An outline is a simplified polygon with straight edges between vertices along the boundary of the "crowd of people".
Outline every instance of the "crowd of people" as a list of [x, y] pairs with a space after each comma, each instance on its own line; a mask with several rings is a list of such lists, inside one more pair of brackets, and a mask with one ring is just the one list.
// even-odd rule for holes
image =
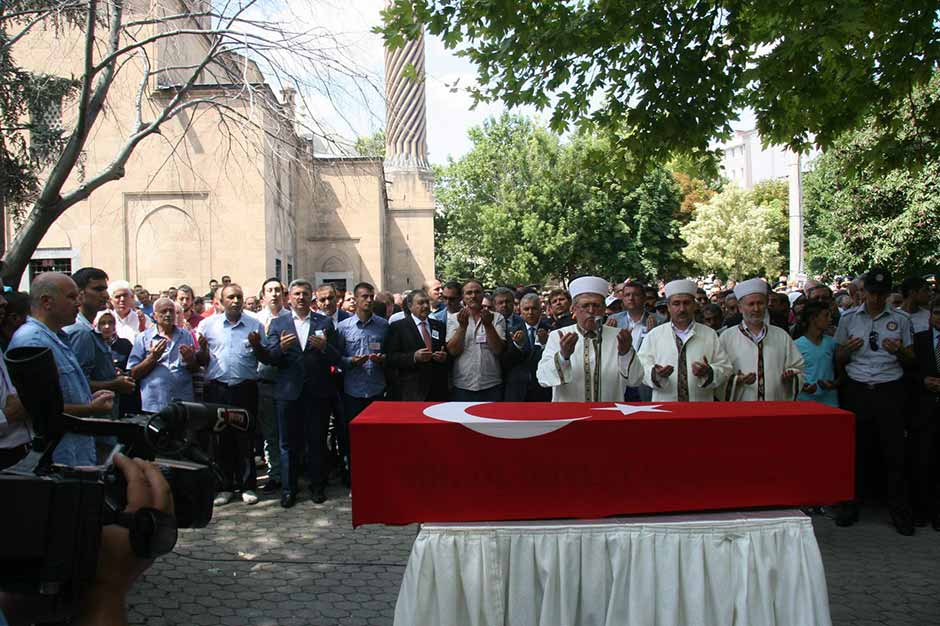
[[[41, 346], [50, 348], [58, 365], [66, 412], [80, 416], [158, 411], [176, 399], [214, 402], [246, 408], [257, 416], [258, 433], [223, 430], [210, 444], [224, 477], [214, 504], [225, 505], [237, 497], [250, 506], [258, 501], [259, 467], [267, 471], [259, 491], [279, 494], [282, 507], [295, 506], [304, 477], [313, 502], [323, 503], [330, 479], [351, 487], [348, 424], [375, 400], [532, 402], [715, 401], [818, 401], [856, 414], [856, 499], [830, 507], [838, 526], [854, 524], [865, 497], [884, 496], [897, 531], [907, 535], [928, 524], [940, 532], [940, 301], [934, 276], [905, 278], [896, 290], [889, 271], [876, 267], [859, 277], [822, 281], [685, 279], [648, 283], [632, 278], [616, 284], [586, 275], [554, 289], [485, 286], [478, 281], [428, 281], [420, 288], [403, 294], [382, 292], [364, 281], [347, 290], [298, 278], [286, 285], [273, 276], [253, 291], [224, 276], [200, 296], [187, 284], [152, 293], [91, 267], [68, 275], [51, 272], [35, 276], [29, 294], [6, 291], [0, 301], [0, 347]], [[29, 420], [4, 370], [0, 383], [0, 467], [10, 466], [30, 450]], [[60, 443], [53, 460], [67, 465], [95, 464], [95, 442], [90, 436], [69, 434]]]

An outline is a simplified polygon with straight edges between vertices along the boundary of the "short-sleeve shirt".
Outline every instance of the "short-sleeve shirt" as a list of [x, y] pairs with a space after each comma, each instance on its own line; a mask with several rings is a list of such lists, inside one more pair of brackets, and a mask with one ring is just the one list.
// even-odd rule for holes
[[[499, 357], [491, 351], [486, 340], [486, 331], [481, 320], [476, 322], [471, 315], [464, 339], [464, 351], [455, 359], [452, 372], [453, 385], [458, 388], [471, 391], [478, 391], [491, 388], [502, 383], [502, 371]], [[501, 339], [506, 340], [506, 326], [503, 316], [497, 312], [493, 312], [493, 326]], [[456, 315], [447, 315], [447, 341], [450, 341], [459, 328], [459, 323]]]
[[846, 312], [841, 318], [835, 336], [836, 343], [841, 345], [845, 343], [853, 336], [863, 340], [862, 347], [852, 354], [846, 366], [846, 372], [851, 379], [861, 383], [876, 384], [895, 381], [903, 377], [903, 369], [896, 354], [892, 354], [885, 350], [882, 344], [883, 340], [888, 338], [900, 340], [903, 346], [910, 347], [914, 341], [910, 319], [906, 314], [900, 313], [888, 307], [872, 319], [864, 305]]
[[[834, 368], [834, 357], [837, 344], [833, 338], [823, 334], [819, 345], [815, 344], [804, 335], [794, 341], [804, 359], [804, 375], [806, 384], [813, 384], [820, 380], [832, 381], [836, 378]], [[817, 386], [816, 392], [809, 394], [801, 391], [796, 399], [800, 400], [820, 402], [838, 408], [838, 395], [835, 389], [825, 390]]]
[[196, 332], [206, 338], [209, 352], [209, 362], [206, 372], [206, 380], [220, 382], [230, 386], [250, 380], [258, 380], [258, 361], [248, 339], [250, 332], [257, 332], [264, 340], [265, 332], [262, 323], [254, 318], [244, 314], [233, 324], [224, 313], [203, 319]]
[[136, 337], [127, 363], [128, 369], [138, 365], [149, 355], [154, 344], [162, 339], [168, 339], [168, 345], [150, 373], [140, 381], [141, 407], [144, 411], [158, 412], [174, 400], [193, 401], [193, 390], [192, 375], [180, 354], [180, 347], [185, 344], [197, 350], [190, 331], [175, 327], [172, 337], [166, 337], [160, 333], [157, 326], [152, 326]]

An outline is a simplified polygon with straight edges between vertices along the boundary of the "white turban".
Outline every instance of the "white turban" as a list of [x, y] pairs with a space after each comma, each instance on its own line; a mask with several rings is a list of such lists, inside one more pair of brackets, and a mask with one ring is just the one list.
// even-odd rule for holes
[[797, 300], [806, 296], [802, 291], [792, 291], [787, 294], [790, 304], [791, 308]]
[[696, 283], [690, 280], [684, 279], [680, 279], [669, 282], [665, 286], [665, 295], [667, 300], [675, 295], [683, 294], [687, 294], [695, 297], [698, 288]]
[[607, 280], [594, 276], [584, 276], [571, 281], [569, 288], [569, 292], [573, 300], [580, 295], [587, 293], [597, 294], [603, 297], [608, 296], [609, 285]]
[[736, 284], [733, 291], [735, 296], [739, 301], [748, 295], [757, 294], [767, 295], [769, 291], [767, 282], [761, 278], [753, 278]]

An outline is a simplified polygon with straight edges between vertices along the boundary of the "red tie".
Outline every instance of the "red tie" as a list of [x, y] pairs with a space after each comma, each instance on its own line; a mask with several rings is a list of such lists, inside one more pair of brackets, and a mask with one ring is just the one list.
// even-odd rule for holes
[[431, 339], [427, 329], [427, 322], [428, 321], [424, 320], [420, 322], [421, 333], [426, 347], [429, 351], [433, 351]]

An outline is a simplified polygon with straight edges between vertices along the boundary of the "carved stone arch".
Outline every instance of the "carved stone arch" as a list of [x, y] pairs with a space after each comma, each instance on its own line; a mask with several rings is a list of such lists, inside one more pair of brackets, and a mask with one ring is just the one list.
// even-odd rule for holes
[[333, 253], [322, 263], [320, 271], [324, 273], [348, 272], [350, 268], [348, 262], [342, 254]]
[[199, 227], [190, 214], [175, 205], [165, 204], [149, 212], [140, 223], [135, 234], [136, 265], [138, 269], [137, 282], [146, 285], [166, 286], [176, 284], [184, 277], [192, 273], [193, 268], [199, 268], [201, 264], [202, 239]]

